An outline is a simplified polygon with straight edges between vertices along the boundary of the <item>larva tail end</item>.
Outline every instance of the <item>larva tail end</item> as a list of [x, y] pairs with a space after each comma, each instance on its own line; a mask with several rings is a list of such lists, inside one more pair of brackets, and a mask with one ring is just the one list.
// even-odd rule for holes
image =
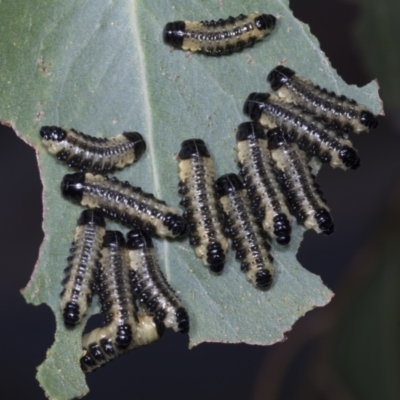
[[189, 331], [190, 326], [189, 321], [189, 317], [187, 311], [182, 307], [181, 307], [177, 309], [176, 314], [176, 318], [178, 325], [179, 332], [183, 334], [187, 334]]
[[210, 244], [207, 246], [207, 261], [210, 267], [210, 270], [215, 273], [221, 273], [224, 267], [225, 259], [225, 253], [220, 243], [219, 242], [215, 242]]
[[360, 159], [356, 150], [350, 147], [346, 146], [344, 146], [341, 150], [339, 154], [340, 158], [341, 159], [343, 163], [347, 168], [356, 169], [360, 166]]
[[373, 115], [370, 111], [363, 111], [361, 114], [360, 119], [361, 123], [370, 129], [376, 129], [379, 123], [377, 117]]
[[182, 48], [184, 38], [185, 30], [185, 21], [177, 21], [171, 22], [166, 24], [163, 31], [163, 39], [164, 43], [177, 48]]
[[274, 235], [275, 233], [277, 243], [281, 245], [286, 245], [290, 242], [291, 238], [291, 226], [286, 214], [278, 214], [273, 218], [274, 226]]
[[123, 324], [123, 325], [118, 326], [117, 332], [116, 339], [115, 341], [118, 348], [121, 349], [126, 349], [131, 343], [133, 339], [131, 327], [127, 324]]
[[324, 234], [329, 235], [333, 234], [335, 229], [334, 228], [334, 224], [332, 218], [330, 214], [327, 210], [322, 208], [322, 209], [318, 210], [315, 215], [315, 220], [316, 218], [319, 227]]
[[264, 270], [257, 271], [256, 275], [255, 276], [255, 284], [256, 288], [261, 290], [265, 290], [269, 289], [271, 285], [273, 280], [272, 275], [269, 270], [264, 269]]
[[85, 181], [85, 173], [78, 173], [65, 175], [62, 181], [61, 186], [61, 191], [63, 196], [70, 200], [80, 203], [82, 199], [83, 191], [83, 185]]
[[267, 77], [267, 81], [270, 83], [271, 87], [273, 90], [277, 90], [281, 88], [295, 73], [294, 71], [289, 68], [279, 65], [270, 72]]
[[238, 130], [236, 135], [236, 139], [239, 143], [239, 141], [244, 141], [250, 139], [266, 139], [266, 136], [264, 130], [260, 124], [255, 122], [243, 122], [245, 123], [241, 123], [238, 127]]
[[72, 328], [76, 326], [80, 321], [80, 308], [78, 304], [74, 302], [68, 302], [65, 306], [62, 313], [65, 326], [68, 328]]
[[40, 132], [41, 137], [45, 140], [62, 141], [65, 139], [66, 135], [66, 131], [59, 127], [53, 126], [45, 126], [41, 127]]

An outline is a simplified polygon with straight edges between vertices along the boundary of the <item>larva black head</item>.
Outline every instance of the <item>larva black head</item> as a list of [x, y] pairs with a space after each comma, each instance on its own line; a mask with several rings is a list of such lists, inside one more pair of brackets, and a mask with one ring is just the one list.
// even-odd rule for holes
[[41, 137], [45, 140], [62, 141], [65, 139], [66, 135], [66, 131], [59, 127], [53, 126], [45, 126], [41, 127], [40, 132]]
[[163, 221], [164, 225], [172, 232], [174, 236], [184, 236], [186, 233], [186, 223], [183, 217], [172, 213], [168, 213], [164, 218]]
[[105, 227], [105, 220], [100, 212], [96, 210], [83, 210], [81, 214], [78, 221], [78, 225], [82, 225], [93, 224], [101, 227]]
[[176, 311], [176, 313], [175, 313], [179, 331], [180, 333], [185, 334], [189, 332], [189, 328], [190, 326], [189, 321], [189, 317], [187, 312], [183, 307], [179, 307]]
[[70, 200], [80, 203], [82, 199], [84, 182], [85, 182], [85, 173], [78, 173], [65, 175], [62, 181], [61, 186], [61, 191], [63, 196]]
[[273, 280], [272, 277], [271, 273], [267, 270], [261, 270], [256, 273], [256, 287], [261, 290], [267, 290], [271, 285]]
[[249, 95], [244, 104], [243, 110], [244, 114], [249, 116], [253, 121], [257, 121], [260, 117], [265, 103], [268, 99], [270, 95], [267, 93], [258, 93], [254, 92]]
[[243, 189], [243, 184], [238, 175], [231, 173], [230, 174], [226, 174], [222, 176], [216, 180], [215, 185], [216, 193], [218, 197], [222, 197], [230, 193], [238, 191]]
[[266, 14], [261, 14], [261, 15], [255, 18], [254, 22], [256, 26], [259, 30], [271, 30], [275, 27], [276, 21], [276, 17], [272, 15]]
[[281, 88], [295, 73], [294, 71], [289, 68], [280, 65], [275, 68], [269, 73], [267, 77], [267, 81], [270, 83], [271, 87], [273, 90], [277, 90]]
[[378, 124], [378, 120], [376, 116], [375, 116], [369, 111], [363, 111], [360, 116], [360, 120], [363, 125], [370, 129], [374, 129], [377, 128]]
[[183, 21], [174, 21], [176, 22], [171, 22], [166, 24], [163, 31], [163, 39], [164, 43], [165, 43], [172, 46], [176, 48], [181, 48], [183, 44], [184, 37], [185, 31], [185, 22]]
[[63, 316], [64, 322], [67, 327], [74, 327], [78, 322], [79, 321], [80, 309], [79, 305], [75, 302], [68, 302], [65, 306], [63, 310]]
[[315, 218], [317, 222], [319, 227], [322, 231], [324, 234], [329, 235], [333, 233], [334, 233], [334, 224], [331, 216], [329, 212], [325, 209], [321, 208], [315, 214]]
[[206, 157], [210, 157], [210, 155], [206, 146], [203, 140], [199, 139], [189, 139], [184, 141], [183, 141], [181, 145], [181, 149], [178, 155], [178, 156], [181, 160], [188, 159], [194, 156]]
[[105, 234], [103, 241], [103, 247], [111, 247], [116, 245], [120, 246], [124, 246], [125, 244], [125, 240], [123, 234], [119, 231], [106, 231]]
[[151, 238], [146, 233], [141, 230], [137, 228], [128, 232], [127, 237], [127, 247], [132, 250], [136, 250], [146, 248], [153, 248], [153, 244]]
[[339, 155], [344, 164], [347, 168], [356, 169], [360, 166], [360, 159], [356, 150], [350, 147], [346, 146], [345, 146], [340, 150]]
[[263, 128], [262, 127], [259, 123], [253, 122], [243, 122], [245, 123], [241, 123], [238, 127], [238, 130], [236, 135], [236, 139], [239, 143], [239, 141], [244, 141], [250, 139], [266, 139], [266, 135]]
[[273, 218], [274, 226], [274, 235], [275, 233], [277, 243], [281, 245], [285, 245], [289, 243], [291, 238], [291, 226], [286, 214], [278, 214]]
[[268, 149], [273, 150], [280, 147], [288, 144], [289, 142], [287, 134], [283, 129], [277, 128], [275, 128], [267, 132], [268, 142]]
[[138, 158], [145, 152], [146, 148], [146, 144], [141, 134], [137, 132], [124, 132], [123, 135], [130, 141], [134, 143], [134, 148], [136, 157]]
[[220, 243], [218, 242], [213, 242], [207, 246], [207, 261], [210, 267], [210, 270], [215, 273], [219, 273], [223, 271], [225, 260], [225, 253]]

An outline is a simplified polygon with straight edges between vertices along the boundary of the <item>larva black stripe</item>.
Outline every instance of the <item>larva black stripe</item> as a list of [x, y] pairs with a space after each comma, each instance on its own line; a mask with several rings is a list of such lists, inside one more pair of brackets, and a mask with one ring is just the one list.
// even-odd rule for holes
[[186, 226], [183, 217], [178, 214], [177, 210], [169, 206], [164, 202], [155, 198], [152, 194], [145, 193], [140, 188], [131, 186], [128, 182], [121, 182], [116, 177], [110, 178], [99, 175], [93, 175], [90, 173], [77, 173], [64, 176], [61, 186], [62, 193], [65, 197], [82, 205], [91, 208], [100, 210], [104, 216], [117, 221], [129, 227], [133, 227], [137, 226], [143, 229], [151, 235], [157, 235], [161, 237], [176, 237], [184, 234]]
[[252, 120], [260, 122], [264, 127], [271, 129], [280, 126], [288, 132], [290, 140], [296, 141], [301, 149], [305, 151], [311, 156], [316, 156], [323, 162], [328, 162], [333, 167], [357, 169], [361, 163], [358, 155], [351, 142], [338, 134], [308, 112], [302, 108], [290, 103], [286, 103], [280, 100], [277, 96], [266, 93], [251, 93], [246, 100], [243, 111], [247, 115], [249, 115]]
[[274, 165], [268, 147], [267, 137], [263, 129], [258, 123], [252, 122], [246, 122], [239, 125], [236, 137], [237, 141], [239, 174], [242, 176], [244, 184], [247, 190], [248, 197], [251, 201], [251, 207], [252, 211], [267, 233], [280, 244], [284, 245], [290, 243], [291, 225], [290, 223], [291, 215], [286, 205], [284, 196], [275, 177], [274, 170]]
[[43, 126], [40, 130], [40, 134], [46, 147], [50, 153], [55, 155], [59, 160], [64, 162], [70, 167], [82, 171], [97, 173], [107, 173], [115, 169], [121, 169], [137, 160], [144, 152], [146, 148], [145, 141], [139, 132], [125, 132], [109, 139], [89, 136], [74, 130], [65, 130], [59, 127], [53, 126]]
[[165, 43], [174, 47], [195, 52], [200, 52], [208, 55], [217, 56], [230, 54], [252, 45], [257, 41], [261, 40], [273, 30], [277, 19], [272, 15], [256, 13], [252, 13], [248, 16], [240, 15], [236, 18], [232, 17], [225, 19], [198, 22], [182, 21], [171, 22], [166, 24], [163, 33], [163, 39]]
[[94, 271], [99, 268], [100, 252], [105, 232], [105, 221], [99, 212], [91, 210], [84, 210], [81, 215], [74, 233], [74, 238], [68, 259], [68, 265], [65, 269], [65, 279], [62, 281], [63, 287], [61, 294], [61, 308], [64, 322], [67, 327], [73, 327], [80, 323], [83, 317], [85, 316], [92, 299], [92, 293], [96, 289], [94, 279]]
[[214, 185], [215, 173], [212, 159], [204, 142], [200, 139], [191, 139], [183, 142], [179, 154], [179, 193], [184, 196], [180, 204], [187, 209], [183, 214], [187, 222], [188, 232], [190, 243], [195, 249], [196, 254], [213, 272], [220, 273], [223, 269], [228, 247], [228, 243], [225, 237], [222, 226], [219, 220], [218, 211], [219, 206], [216, 198]]
[[102, 267], [98, 276], [99, 286], [99, 298], [101, 306], [101, 312], [106, 320], [104, 326], [84, 335], [82, 343], [85, 354], [81, 359], [81, 366], [84, 372], [88, 373], [98, 368], [117, 357], [137, 347], [151, 343], [160, 337], [160, 332], [153, 318], [147, 315], [143, 316], [138, 316], [134, 298], [131, 291], [128, 268], [128, 256], [123, 235], [117, 231], [106, 231], [103, 244], [102, 255]]
[[189, 317], [186, 310], [182, 306], [181, 302], [166, 280], [158, 264], [154, 248], [150, 238], [142, 230], [137, 229], [129, 231], [127, 245], [129, 252], [129, 274], [134, 295], [138, 298], [139, 302], [145, 307], [148, 313], [154, 315], [157, 321], [164, 324], [166, 328], [171, 328], [182, 333], [188, 333], [189, 329]]
[[300, 76], [290, 69], [283, 66], [278, 66], [268, 74], [267, 79], [270, 83], [273, 90], [277, 91], [278, 96], [289, 102], [293, 102], [308, 109], [315, 114], [325, 119], [330, 123], [337, 124], [341, 129], [358, 133], [365, 132], [378, 126], [378, 119], [365, 106], [358, 104], [353, 100], [342, 95], [340, 96], [333, 92], [329, 92], [325, 89]]
[[263, 231], [252, 214], [250, 208], [250, 203], [243, 185], [238, 176], [234, 174], [227, 174], [216, 180], [216, 190], [221, 202], [225, 216], [225, 223], [227, 231], [232, 240], [232, 246], [236, 251], [236, 259], [241, 261], [241, 270], [246, 273], [246, 278], [250, 282], [257, 288], [263, 290], [268, 289], [271, 285], [274, 272], [273, 259], [269, 252], [269, 246], [265, 239]]
[[281, 129], [277, 128], [268, 132], [269, 147], [272, 157], [276, 164], [277, 176], [282, 188], [284, 191], [291, 211], [296, 217], [299, 223], [303, 224], [308, 229], [313, 229], [318, 233], [322, 232], [328, 235], [334, 233], [334, 225], [325, 200], [322, 196], [323, 194], [315, 180], [303, 151], [299, 149], [296, 143], [291, 143], [288, 139], [286, 132]]

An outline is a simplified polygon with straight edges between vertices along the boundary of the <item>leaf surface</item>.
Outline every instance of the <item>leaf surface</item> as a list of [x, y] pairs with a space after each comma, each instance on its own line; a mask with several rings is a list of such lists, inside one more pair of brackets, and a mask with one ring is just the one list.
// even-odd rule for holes
[[[362, 88], [346, 85], [333, 69], [306, 26], [294, 18], [286, 1], [242, 1], [237, 4], [207, 0], [177, 0], [173, 2], [150, 2], [142, 0], [100, 1], [6, 1], [1, 2], [0, 49], [2, 68], [0, 80], [3, 96], [0, 106], [0, 118], [36, 149], [44, 189], [43, 196], [45, 238], [31, 279], [23, 293], [27, 301], [34, 304], [47, 303], [54, 313], [58, 324], [54, 342], [38, 372], [39, 382], [50, 399], [67, 399], [83, 396], [88, 390], [79, 366], [82, 326], [71, 333], [63, 327], [59, 305], [59, 293], [74, 228], [81, 209], [61, 198], [59, 187], [63, 175], [71, 172], [47, 153], [41, 145], [38, 132], [42, 125], [67, 126], [94, 136], [113, 136], [121, 132], [136, 130], [142, 133], [147, 143], [147, 152], [137, 164], [116, 174], [119, 179], [127, 180], [173, 205], [179, 204], [176, 155], [183, 139], [198, 137], [206, 140], [215, 162], [217, 175], [235, 171], [235, 127], [246, 119], [242, 112], [243, 102], [251, 91], [267, 91], [266, 74], [282, 61], [303, 75], [334, 91], [354, 98], [378, 113], [380, 104], [375, 81]], [[202, 342], [246, 343], [267, 345], [280, 341], [298, 318], [314, 307], [326, 305], [332, 295], [319, 278], [300, 266], [295, 257], [304, 233], [302, 227], [295, 227], [291, 245], [287, 249], [272, 247], [277, 272], [273, 286], [267, 293], [259, 292], [247, 283], [231, 250], [223, 276], [213, 277], [195, 256], [187, 241], [179, 242], [157, 241], [157, 248], [166, 277], [179, 294], [191, 317], [190, 348]], [[279, 17], [274, 33], [253, 47], [227, 57], [212, 58], [171, 49], [162, 42], [162, 29], [167, 21], [216, 19], [253, 11], [267, 12]], [[89, 314], [99, 311], [95, 303]], [[121, 229], [112, 223], [110, 229]]]

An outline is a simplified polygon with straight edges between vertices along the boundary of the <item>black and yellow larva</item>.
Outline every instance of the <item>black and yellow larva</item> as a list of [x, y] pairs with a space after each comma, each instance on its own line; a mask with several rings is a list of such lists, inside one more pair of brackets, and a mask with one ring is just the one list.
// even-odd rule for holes
[[174, 291], [167, 282], [159, 266], [154, 248], [150, 237], [139, 229], [129, 231], [127, 235], [128, 261], [129, 276], [133, 292], [148, 314], [154, 315], [156, 321], [162, 324], [166, 327], [182, 333], [188, 333], [189, 329], [189, 317], [187, 312]]
[[268, 144], [274, 161], [276, 166], [277, 177], [285, 194], [291, 213], [296, 216], [298, 222], [303, 225], [308, 229], [314, 229], [318, 234], [322, 232], [330, 236], [334, 231], [334, 224], [325, 200], [322, 196], [323, 194], [315, 180], [315, 176], [313, 176], [305, 154], [297, 145], [289, 140], [286, 132], [281, 128], [276, 128], [268, 131]]
[[255, 122], [246, 122], [239, 125], [236, 137], [237, 142], [239, 175], [243, 178], [244, 187], [246, 187], [248, 196], [251, 202], [251, 208], [258, 221], [262, 224], [264, 230], [281, 245], [285, 245], [290, 242], [291, 232], [291, 222], [292, 217], [287, 207], [284, 196], [279, 184], [276, 179], [274, 171], [274, 164], [268, 146], [267, 135], [261, 125]]
[[138, 315], [129, 277], [128, 266], [129, 260], [125, 240], [121, 232], [117, 231], [106, 231], [102, 251], [102, 266], [98, 274], [99, 296], [101, 311], [104, 317], [104, 326], [96, 329], [84, 335], [82, 341], [82, 346], [85, 353], [80, 360], [82, 370], [86, 373], [91, 372], [117, 357], [137, 347], [149, 344], [159, 339], [163, 331], [163, 327], [157, 324], [153, 317], [146, 315]]
[[297, 74], [291, 69], [280, 65], [275, 68], [268, 74], [267, 79], [270, 84], [272, 89], [276, 91], [279, 97], [283, 99], [287, 102], [293, 102], [309, 110], [313, 113], [344, 130], [346, 132], [353, 132], [358, 133], [365, 132], [378, 126], [378, 118], [363, 105], [358, 104], [355, 100], [346, 97], [326, 90]]
[[246, 100], [243, 111], [247, 115], [254, 121], [257, 121], [266, 128], [272, 129], [278, 126], [282, 127], [287, 131], [289, 139], [298, 143], [299, 147], [303, 150], [310, 156], [317, 156], [323, 163], [329, 163], [333, 168], [349, 169], [347, 168], [356, 169], [360, 166], [360, 160], [358, 155], [351, 142], [326, 125], [307, 111], [302, 108], [291, 103], [286, 103], [276, 96], [269, 93], [251, 93]]
[[247, 280], [253, 284], [257, 289], [266, 290], [271, 286], [273, 278], [274, 272], [273, 258], [269, 252], [270, 247], [265, 238], [265, 234], [253, 215], [250, 208], [250, 202], [247, 196], [246, 191], [239, 177], [235, 174], [226, 174], [216, 180], [216, 192], [223, 207], [224, 223], [228, 234], [232, 240], [232, 246], [236, 251], [236, 259], [241, 261], [241, 269], [246, 275]]
[[163, 32], [163, 40], [167, 44], [180, 49], [203, 53], [207, 55], [217, 56], [230, 54], [252, 45], [257, 41], [261, 40], [272, 31], [276, 23], [276, 19], [273, 15], [257, 13], [252, 13], [247, 16], [242, 14], [235, 18], [231, 17], [224, 19], [197, 22], [183, 21], [178, 21], [167, 23]]
[[196, 255], [209, 267], [211, 271], [218, 273], [222, 271], [224, 266], [228, 245], [223, 228], [219, 219], [218, 210], [220, 207], [215, 195], [215, 173], [213, 163], [207, 148], [203, 140], [199, 139], [189, 139], [182, 142], [180, 151], [178, 155], [179, 161], [179, 193], [184, 197], [180, 203], [186, 210], [183, 215], [187, 222], [187, 228], [190, 244], [194, 246]]
[[65, 268], [65, 277], [62, 282], [63, 289], [60, 295], [61, 299], [61, 304], [60, 304], [64, 322], [67, 327], [73, 327], [80, 323], [82, 319], [86, 314], [88, 307], [92, 300], [92, 295], [96, 290], [95, 277], [94, 273], [100, 266], [99, 261], [101, 257], [101, 251], [105, 229], [105, 223], [104, 219], [98, 211], [88, 210], [84, 210], [81, 214], [76, 228], [74, 234], [74, 239], [70, 251], [70, 255], [67, 260], [69, 265]]
[[65, 162], [68, 166], [83, 172], [101, 173], [104, 174], [116, 169], [121, 169], [139, 159], [146, 149], [146, 144], [141, 134], [137, 132], [125, 132], [114, 137], [110, 138], [102, 138], [94, 137], [78, 132], [73, 129], [66, 130], [60, 127], [54, 126], [43, 126], [40, 130], [40, 134], [46, 147], [50, 153], [56, 156], [58, 160]]
[[183, 217], [179, 215], [177, 210], [169, 206], [164, 202], [155, 198], [152, 194], [145, 193], [138, 187], [133, 187], [127, 182], [122, 182], [114, 177], [110, 178], [100, 175], [94, 175], [90, 173], [75, 173], [64, 176], [61, 186], [62, 194], [67, 198], [82, 205], [94, 209], [98, 209], [106, 217], [117, 221], [129, 227], [139, 227], [151, 235], [157, 235], [161, 237], [176, 237], [184, 234], [186, 227]]

